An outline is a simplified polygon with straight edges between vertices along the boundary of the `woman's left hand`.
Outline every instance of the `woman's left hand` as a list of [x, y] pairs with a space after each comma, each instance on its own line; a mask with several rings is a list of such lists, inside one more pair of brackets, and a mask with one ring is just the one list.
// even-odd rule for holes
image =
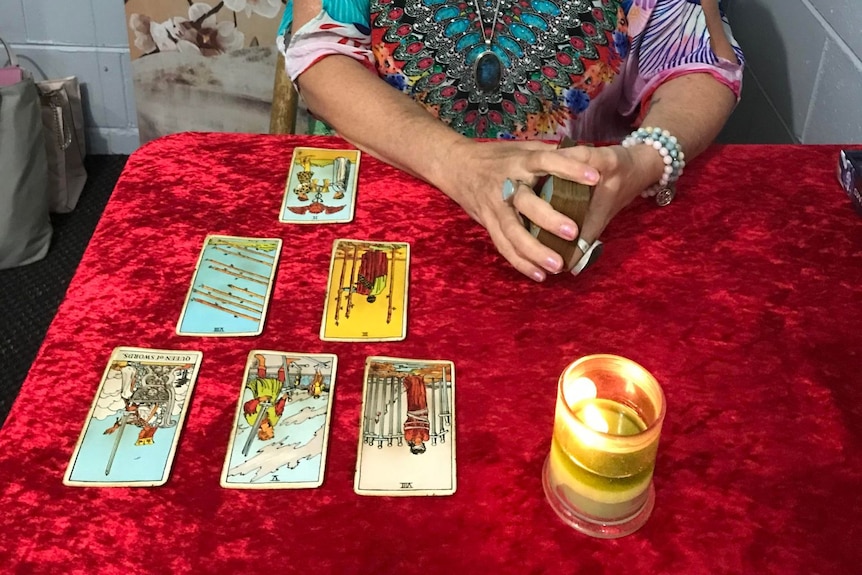
[[642, 145], [626, 148], [620, 145], [603, 147], [589, 147], [583, 146], [578, 148], [578, 159], [591, 166], [599, 172], [601, 178], [594, 188], [594, 192], [579, 235], [590, 244], [597, 240], [613, 217], [644, 191], [659, 180], [663, 172], [664, 165], [660, 155], [650, 146]]

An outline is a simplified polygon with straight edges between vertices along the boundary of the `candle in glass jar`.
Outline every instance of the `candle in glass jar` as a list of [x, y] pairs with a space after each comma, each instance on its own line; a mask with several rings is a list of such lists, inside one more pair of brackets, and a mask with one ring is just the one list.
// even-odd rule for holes
[[662, 392], [652, 376], [637, 364], [616, 356], [591, 356], [571, 365], [561, 377], [558, 395], [551, 449], [546, 466], [544, 482], [549, 499], [558, 514], [575, 527], [600, 537], [616, 537], [636, 529], [648, 516], [651, 509], [652, 478], [664, 408]]

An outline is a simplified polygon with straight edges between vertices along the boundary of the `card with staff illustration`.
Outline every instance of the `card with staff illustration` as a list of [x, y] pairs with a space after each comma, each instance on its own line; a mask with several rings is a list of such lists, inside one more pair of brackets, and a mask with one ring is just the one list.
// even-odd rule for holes
[[326, 341], [400, 341], [406, 337], [410, 245], [402, 242], [370, 241], [349, 239], [337, 239], [333, 245], [320, 338]]
[[280, 238], [261, 238], [209, 235], [204, 242], [176, 328], [177, 335], [202, 336], [256, 336], [262, 332], [282, 243]]

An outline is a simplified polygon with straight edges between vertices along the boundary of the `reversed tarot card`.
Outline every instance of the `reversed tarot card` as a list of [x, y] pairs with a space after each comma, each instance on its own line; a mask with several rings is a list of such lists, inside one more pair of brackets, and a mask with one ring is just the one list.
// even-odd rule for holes
[[209, 235], [204, 242], [184, 305], [175, 332], [180, 335], [209, 336], [255, 336], [262, 332], [282, 243], [279, 238], [257, 238]]
[[269, 489], [311, 488], [320, 486], [323, 482], [337, 363], [336, 355], [254, 350], [249, 353], [244, 372], [227, 454], [221, 476], [221, 485], [226, 488]]
[[283, 223], [318, 224], [351, 222], [354, 216], [356, 197], [356, 187], [360, 156], [359, 150], [341, 149], [323, 149], [303, 147], [296, 147], [293, 153], [279, 219]]
[[452, 361], [403, 359], [386, 357], [369, 357], [366, 361], [361, 424], [354, 492], [363, 495], [407, 496], [453, 494], [456, 488], [455, 423], [454, 394], [455, 376]]
[[156, 486], [164, 484], [168, 479], [174, 455], [202, 358], [202, 353], [197, 351], [180, 351], [119, 347], [112, 353], [64, 477], [64, 484], [72, 486]]
[[400, 341], [406, 337], [406, 331], [410, 251], [409, 244], [400, 242], [380, 242], [344, 239], [337, 239], [333, 246], [323, 318], [321, 324], [320, 339], [327, 341]]

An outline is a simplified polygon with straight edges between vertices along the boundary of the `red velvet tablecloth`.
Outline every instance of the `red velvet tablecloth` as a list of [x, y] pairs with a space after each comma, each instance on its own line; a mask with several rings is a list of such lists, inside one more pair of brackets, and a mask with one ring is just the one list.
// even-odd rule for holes
[[[366, 155], [362, 159], [355, 221], [346, 225], [281, 225], [277, 218], [293, 146], [344, 147], [338, 138], [183, 133], [151, 142], [131, 156], [12, 411], [0, 433], [0, 571], [20, 573], [377, 573], [856, 574], [862, 567], [862, 223], [835, 178], [839, 146], [715, 146], [689, 165], [677, 200], [665, 209], [640, 199], [613, 221], [604, 234], [605, 253], [594, 267], [577, 279], [564, 274], [539, 285], [521, 276], [498, 256], [484, 230], [438, 191]], [[657, 499], [653, 515], [639, 532], [618, 540], [594, 540], [562, 524], [545, 501], [540, 470], [549, 449], [557, 378], [570, 361], [594, 352], [624, 355], [647, 367], [663, 385], [668, 407], [654, 479]], [[160, 488], [65, 488], [61, 479], [112, 348], [122, 346], [202, 350], [204, 359], [169, 482]], [[338, 354], [339, 362], [325, 481], [317, 490], [245, 491], [220, 489], [219, 480], [246, 354], [251, 348]], [[458, 493], [448, 497], [362, 497], [353, 493], [364, 361], [370, 355], [455, 361]], [[251, 338], [177, 337], [174, 329], [203, 239], [209, 233], [284, 238], [284, 243], [264, 334]], [[402, 343], [331, 343], [318, 340], [332, 240], [337, 238], [407, 241], [412, 245], [407, 337]]]

